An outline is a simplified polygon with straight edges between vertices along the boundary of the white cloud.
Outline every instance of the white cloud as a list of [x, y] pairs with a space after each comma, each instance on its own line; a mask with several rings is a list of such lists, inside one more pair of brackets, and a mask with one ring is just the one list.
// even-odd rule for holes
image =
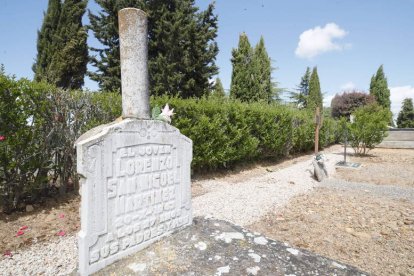
[[394, 118], [395, 119], [396, 119], [401, 109], [403, 100], [406, 98], [413, 98], [414, 101], [414, 86], [407, 85], [409, 86], [390, 87], [390, 91], [391, 93], [390, 97], [391, 103], [391, 111], [393, 112]]
[[346, 83], [339, 88], [343, 91], [351, 91], [356, 89], [356, 87], [354, 83], [352, 82], [348, 82]]
[[298, 45], [295, 51], [296, 56], [302, 58], [306, 58], [310, 59], [316, 56], [325, 52], [334, 51], [339, 51], [350, 48], [351, 44], [348, 43], [344, 45], [334, 42], [333, 39], [340, 39], [346, 36], [349, 33], [344, 30], [334, 23], [327, 23], [324, 27], [316, 26], [315, 28], [304, 31], [300, 36]]

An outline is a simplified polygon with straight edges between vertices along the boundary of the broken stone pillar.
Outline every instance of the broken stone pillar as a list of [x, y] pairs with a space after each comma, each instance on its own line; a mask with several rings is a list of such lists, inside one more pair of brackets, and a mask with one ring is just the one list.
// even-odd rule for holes
[[89, 275], [118, 260], [143, 248], [176, 230], [191, 224], [192, 220], [190, 168], [192, 157], [192, 141], [180, 133], [179, 130], [164, 122], [155, 120], [149, 120], [149, 102], [147, 60], [147, 19], [144, 11], [128, 8], [119, 12], [119, 25], [121, 52], [122, 98], [123, 116], [124, 120], [97, 127], [84, 134], [76, 141], [77, 155], [77, 170], [80, 176], [81, 212], [81, 229], [78, 235], [79, 247], [79, 274]]

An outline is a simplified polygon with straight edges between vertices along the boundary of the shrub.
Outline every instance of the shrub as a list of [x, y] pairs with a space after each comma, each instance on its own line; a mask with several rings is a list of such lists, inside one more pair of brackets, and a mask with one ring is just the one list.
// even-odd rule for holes
[[353, 91], [351, 92], [345, 92], [342, 94], [336, 94], [334, 98], [332, 99], [331, 103], [331, 107], [332, 117], [336, 118], [345, 117], [349, 118], [350, 114], [357, 108], [365, 105], [374, 103], [375, 99], [373, 96], [363, 92]]
[[375, 145], [381, 143], [386, 136], [388, 127], [387, 126], [390, 116], [390, 111], [381, 107], [376, 104], [371, 104], [357, 109], [354, 114], [355, 118], [354, 123], [348, 123], [349, 135], [349, 141], [351, 145], [357, 154], [367, 154], [369, 150], [373, 149]]
[[[77, 138], [86, 131], [98, 125], [111, 122], [121, 115], [121, 96], [117, 93], [99, 93], [63, 90], [47, 84], [15, 79], [0, 73], [0, 187], [1, 205], [6, 212], [15, 208], [23, 201], [30, 202], [37, 201], [39, 197], [54, 191], [77, 190], [76, 152], [73, 146]], [[223, 98], [184, 99], [163, 97], [151, 98], [151, 106], [163, 106], [168, 102], [176, 113], [171, 123], [194, 142], [192, 168], [196, 171], [230, 167], [236, 163], [266, 158], [275, 158], [313, 149], [314, 129], [313, 115], [305, 110], [297, 110], [282, 105], [262, 103], [248, 104]], [[331, 119], [325, 118], [320, 134], [321, 147], [334, 143], [336, 139], [336, 123]]]

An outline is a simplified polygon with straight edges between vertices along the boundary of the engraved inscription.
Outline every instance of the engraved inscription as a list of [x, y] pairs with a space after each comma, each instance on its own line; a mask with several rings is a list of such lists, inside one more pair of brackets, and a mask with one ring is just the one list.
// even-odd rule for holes
[[190, 217], [188, 210], [182, 207], [180, 186], [180, 165], [177, 160], [175, 146], [168, 144], [142, 144], [134, 146], [120, 148], [113, 152], [113, 176], [106, 179], [106, 186], [108, 205], [108, 211], [111, 215], [111, 222], [106, 235], [100, 242], [90, 248], [89, 264], [93, 264], [112, 255], [158, 237], [179, 227], [189, 223]]

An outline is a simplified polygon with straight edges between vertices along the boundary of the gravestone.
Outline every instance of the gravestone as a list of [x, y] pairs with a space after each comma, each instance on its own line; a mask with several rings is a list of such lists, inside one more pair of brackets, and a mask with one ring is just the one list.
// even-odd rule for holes
[[192, 159], [192, 141], [183, 135], [178, 130], [167, 123], [150, 119], [147, 59], [147, 16], [142, 10], [128, 8], [119, 11], [119, 21], [122, 86], [122, 121], [100, 126], [89, 131], [80, 137], [76, 142], [77, 154], [77, 169], [80, 176], [81, 210], [81, 230], [78, 235], [79, 253], [79, 274], [88, 275], [123, 257], [139, 250], [175, 231], [192, 223], [190, 164]]

